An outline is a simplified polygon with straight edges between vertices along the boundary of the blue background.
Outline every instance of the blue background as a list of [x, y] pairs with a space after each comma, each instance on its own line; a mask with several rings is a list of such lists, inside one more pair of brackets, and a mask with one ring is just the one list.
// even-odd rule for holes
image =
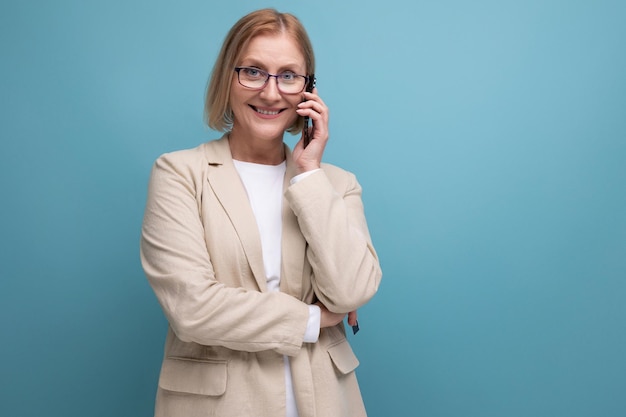
[[379, 295], [359, 313], [363, 331], [351, 339], [362, 364], [357, 370], [370, 416], [486, 417], [493, 416], [624, 416], [626, 404], [626, 1], [583, 1], [306, 1], [231, 2], [139, 0], [25, 2], [3, 0], [0, 6], [0, 115], [1, 119], [0, 210], [0, 416], [150, 416], [167, 325], [139, 264], [138, 242], [150, 166], [160, 153], [193, 146], [218, 136], [202, 124], [203, 92], [220, 44], [231, 25], [246, 12], [268, 5], [298, 15], [308, 29], [317, 53], [319, 91], [331, 109], [331, 139], [325, 159], [356, 172], [363, 186], [367, 214], [385, 274]]

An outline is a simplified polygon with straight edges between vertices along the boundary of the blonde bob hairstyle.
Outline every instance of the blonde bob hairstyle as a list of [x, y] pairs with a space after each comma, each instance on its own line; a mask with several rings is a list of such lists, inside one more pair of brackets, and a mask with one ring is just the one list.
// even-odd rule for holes
[[[209, 127], [215, 130], [225, 132], [232, 128], [234, 117], [229, 101], [231, 85], [236, 74], [234, 68], [238, 65], [242, 53], [251, 40], [256, 36], [286, 34], [292, 37], [300, 47], [305, 60], [306, 74], [313, 74], [315, 70], [315, 60], [312, 46], [309, 38], [301, 22], [293, 15], [286, 13], [280, 13], [273, 9], [261, 9], [253, 12], [241, 18], [230, 30], [225, 39], [212, 71], [205, 99], [205, 118]], [[289, 127], [288, 132], [295, 134], [302, 130], [304, 120], [299, 116], [293, 125]]]

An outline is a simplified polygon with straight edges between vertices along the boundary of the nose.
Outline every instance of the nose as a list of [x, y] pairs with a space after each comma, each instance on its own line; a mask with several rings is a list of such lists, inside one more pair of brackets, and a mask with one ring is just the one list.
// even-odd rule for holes
[[269, 99], [280, 99], [281, 97], [280, 91], [278, 88], [277, 78], [274, 76], [270, 76], [268, 81], [264, 88], [261, 90], [261, 94], [265, 97]]

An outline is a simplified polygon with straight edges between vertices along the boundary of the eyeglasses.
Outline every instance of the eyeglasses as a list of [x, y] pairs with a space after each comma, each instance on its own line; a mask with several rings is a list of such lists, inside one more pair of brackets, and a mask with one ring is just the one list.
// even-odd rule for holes
[[247, 88], [259, 90], [264, 88], [267, 84], [270, 78], [271, 77], [275, 77], [277, 85], [279, 91], [285, 94], [296, 94], [303, 91], [309, 78], [308, 76], [300, 75], [290, 72], [285, 72], [278, 74], [271, 74], [258, 68], [248, 67], [235, 67], [234, 70], [238, 75], [238, 80], [241, 85]]

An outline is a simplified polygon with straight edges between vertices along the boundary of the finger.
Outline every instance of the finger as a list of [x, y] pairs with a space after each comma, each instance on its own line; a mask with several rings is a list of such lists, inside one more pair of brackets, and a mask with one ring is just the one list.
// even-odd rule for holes
[[328, 114], [328, 108], [325, 104], [319, 97], [314, 97], [317, 99], [310, 99], [301, 102], [297, 104], [297, 109], [309, 109], [314, 111], [320, 114]]
[[317, 88], [314, 88], [312, 92], [303, 91], [303, 97], [306, 99], [304, 100], [318, 99], [321, 101]]
[[319, 111], [324, 111], [327, 107], [324, 101], [317, 94], [311, 93], [305, 93], [302, 102], [298, 103], [298, 107], [304, 108], [311, 107], [315, 107]]
[[348, 323], [351, 327], [352, 326], [356, 325], [357, 321], [357, 312], [356, 310], [348, 313]]
[[304, 116], [308, 117], [312, 120], [314, 124], [328, 124], [329, 117], [329, 113], [328, 108], [324, 106], [317, 103], [304, 102], [299, 104], [296, 111], [299, 116]]
[[[318, 140], [318, 144], [325, 144], [328, 139], [328, 120], [315, 113], [310, 113], [310, 118], [312, 122], [312, 126], [309, 126], [309, 137], [313, 140]], [[309, 113], [300, 112], [297, 112], [301, 115], [309, 115]], [[303, 130], [302, 137], [304, 134], [304, 130]], [[306, 129], [307, 128], [305, 125], [304, 129]]]

